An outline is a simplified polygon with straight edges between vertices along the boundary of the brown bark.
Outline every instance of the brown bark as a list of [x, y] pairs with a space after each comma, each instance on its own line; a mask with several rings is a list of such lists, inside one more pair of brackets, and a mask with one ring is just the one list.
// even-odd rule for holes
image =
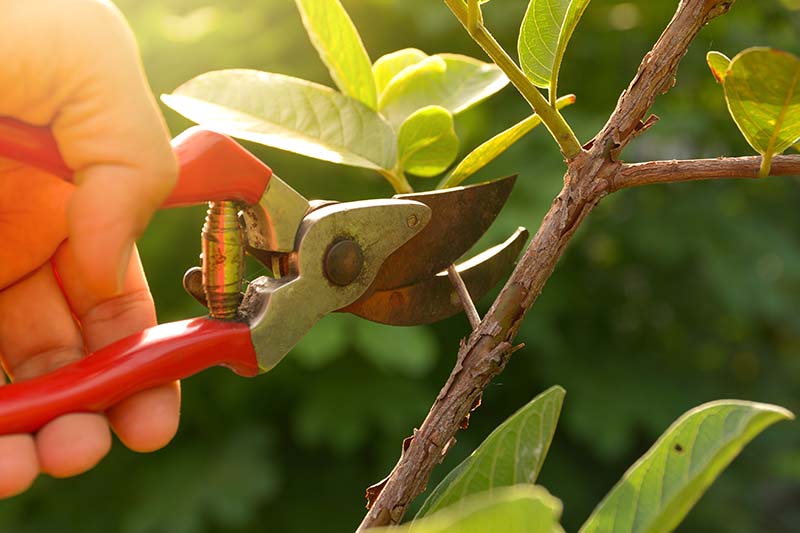
[[[651, 50], [643, 59], [636, 75], [621, 96], [606, 125], [578, 156], [568, 162], [563, 188], [555, 199], [523, 257], [486, 316], [459, 349], [456, 365], [421, 426], [414, 434], [359, 527], [359, 531], [374, 527], [399, 523], [409, 503], [425, 489], [432, 469], [441, 462], [462, 422], [493, 378], [502, 371], [514, 349], [514, 339], [523, 318], [537, 298], [572, 236], [594, 207], [605, 195], [623, 188], [652, 183], [734, 177], [756, 177], [761, 159], [756, 157], [687, 161], [658, 161], [625, 165], [617, 160], [618, 154], [630, 141], [654, 122], [643, 119], [656, 98], [673, 86], [678, 65], [696, 35], [705, 24], [730, 8], [733, 0], [681, 0], [673, 18]], [[774, 158], [771, 173], [775, 175], [800, 173], [800, 155]]]

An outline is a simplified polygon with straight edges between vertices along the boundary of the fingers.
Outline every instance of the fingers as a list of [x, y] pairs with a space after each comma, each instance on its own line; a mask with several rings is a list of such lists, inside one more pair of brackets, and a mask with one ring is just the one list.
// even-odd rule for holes
[[[0, 438], [0, 499], [7, 498], [24, 492], [32, 485], [39, 473], [37, 456], [34, 441], [32, 435], [11, 435]], [[0, 371], [0, 387], [6, 382], [2, 371]]]
[[67, 200], [75, 187], [46, 173], [0, 160], [0, 236], [0, 290], [48, 261], [60, 243], [65, 239], [67, 234], [66, 213]]
[[[8, 114], [36, 124], [50, 124], [66, 163], [76, 171], [76, 181], [80, 186], [70, 202], [68, 214], [70, 236], [79, 273], [90, 290], [106, 298], [119, 293], [133, 242], [174, 184], [177, 167], [170, 145], [167, 131], [145, 78], [134, 39], [124, 19], [112, 4], [95, 0], [32, 0], [11, 3], [0, 23], [0, 57], [11, 57], [11, 61], [0, 63], [0, 90], [4, 95], [0, 108], [0, 115]], [[41, 17], [42, 9], [47, 9], [48, 17]]]
[[[154, 307], [135, 247], [123, 280], [123, 292], [118, 296], [106, 299], [99, 297], [86, 286], [71, 249], [73, 243], [69, 242], [60, 247], [55, 257], [55, 262], [63, 288], [72, 309], [82, 326], [84, 337], [88, 351], [95, 351], [119, 339], [156, 324]], [[166, 445], [175, 435], [179, 420], [180, 394], [179, 385], [175, 383], [141, 392], [122, 401], [107, 412], [107, 416], [119, 438], [131, 449], [142, 452], [153, 451]]]
[[[24, 279], [0, 292], [0, 353], [3, 357], [4, 367], [15, 380], [24, 380], [49, 371], [80, 358], [84, 353], [83, 340], [69, 308], [63, 298], [50, 264], [46, 263]], [[57, 477], [71, 476], [86, 471], [98, 463], [110, 448], [111, 440], [107, 424], [101, 415], [83, 413], [57, 419], [41, 429], [35, 440], [29, 435], [0, 436], [0, 448], [9, 454], [0, 465], [8, 473], [8, 477], [0, 477], [0, 493], [11, 494], [24, 490], [40, 470]]]
[[30, 487], [38, 475], [39, 471], [34, 439], [31, 435], [12, 435], [0, 437], [0, 499], [7, 498], [23, 492]]

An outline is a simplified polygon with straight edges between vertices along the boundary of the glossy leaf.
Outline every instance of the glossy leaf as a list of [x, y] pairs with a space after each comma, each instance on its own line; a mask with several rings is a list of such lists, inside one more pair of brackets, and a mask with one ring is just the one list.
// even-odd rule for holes
[[484, 533], [498, 531], [505, 533], [563, 533], [559, 521], [562, 510], [562, 503], [541, 487], [529, 485], [508, 486], [474, 495], [463, 501], [461, 505], [449, 507], [429, 516], [398, 527], [369, 529], [369, 533]]
[[742, 52], [733, 58], [724, 81], [725, 94], [729, 110], [738, 127], [750, 145], [764, 157], [761, 175], [768, 175], [770, 159], [776, 154], [781, 153], [800, 140], [800, 59], [790, 53], [768, 48], [752, 48]]
[[423, 177], [430, 177], [438, 175], [445, 171], [453, 162], [458, 154], [459, 140], [454, 129], [453, 116], [449, 111], [442, 107], [436, 106], [428, 106], [417, 111], [404, 121], [398, 132], [398, 158], [401, 168], [408, 173]]
[[407, 48], [382, 56], [376, 61], [372, 67], [377, 89], [379, 97], [394, 77], [407, 67], [414, 65], [430, 57], [420, 50], [413, 48]]
[[426, 516], [444, 508], [462, 508], [465, 504], [465, 497], [478, 493], [520, 483], [534, 483], [543, 464], [556, 428], [565, 393], [563, 388], [554, 386], [536, 397], [494, 430], [476, 450], [445, 477], [426, 500], [417, 516]]
[[702, 405], [684, 414], [665, 432], [648, 452], [635, 463], [593, 512], [581, 529], [581, 533], [652, 533], [673, 531], [716, 478], [738, 454], [744, 446], [767, 427], [778, 421], [793, 418], [792, 413], [780, 407], [766, 404], [731, 400], [723, 400]]
[[453, 54], [439, 54], [427, 58], [420, 62], [405, 68], [390, 81], [381, 95], [379, 103], [379, 110], [392, 124], [398, 127], [406, 118], [419, 109], [432, 105], [437, 105], [443, 107], [455, 115], [487, 98], [507, 85], [508, 79], [497, 66], [465, 56]]
[[706, 58], [708, 65], [713, 75], [718, 83], [724, 83], [724, 80], [731, 62], [730, 58], [719, 52], [711, 51], [707, 53]]
[[[535, 114], [526, 118], [481, 144], [466, 156], [441, 182], [437, 188], [441, 189], [458, 186], [465, 180], [487, 165], [541, 123], [541, 118]], [[568, 95], [558, 99], [556, 107], [560, 109], [575, 102], [575, 95]]]
[[330, 72], [332, 79], [343, 93], [362, 102], [374, 110], [377, 105], [377, 93], [370, 60], [356, 28], [339, 0], [296, 0], [304, 25], [312, 43]]
[[518, 41], [518, 52], [522, 69], [528, 78], [538, 87], [546, 88], [557, 81], [561, 63], [568, 43], [582, 15], [589, 3], [589, 0], [530, 0], [520, 30]]
[[326, 161], [377, 170], [393, 168], [396, 162], [396, 140], [392, 128], [380, 115], [363, 104], [327, 87], [284, 75], [247, 70], [224, 70], [203, 74], [182, 85], [171, 95], [161, 96], [166, 104], [189, 119], [229, 135]]

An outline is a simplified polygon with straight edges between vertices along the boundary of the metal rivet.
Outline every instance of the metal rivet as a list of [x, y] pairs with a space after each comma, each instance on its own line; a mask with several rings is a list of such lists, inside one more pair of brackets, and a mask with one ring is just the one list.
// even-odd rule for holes
[[364, 261], [363, 253], [358, 243], [350, 239], [343, 239], [331, 245], [326, 254], [324, 261], [325, 276], [335, 285], [344, 286], [353, 282], [361, 273]]
[[418, 224], [419, 220], [417, 216], [418, 215], [412, 214], [407, 217], [407, 225], [410, 229], [414, 227]]

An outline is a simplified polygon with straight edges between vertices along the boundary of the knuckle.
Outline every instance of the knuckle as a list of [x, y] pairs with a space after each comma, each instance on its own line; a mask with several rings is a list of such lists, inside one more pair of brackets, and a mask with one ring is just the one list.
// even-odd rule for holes
[[118, 324], [124, 324], [133, 331], [138, 331], [153, 325], [155, 315], [153, 302], [148, 289], [141, 289], [106, 300], [89, 309], [80, 319], [84, 328], [101, 328]]

